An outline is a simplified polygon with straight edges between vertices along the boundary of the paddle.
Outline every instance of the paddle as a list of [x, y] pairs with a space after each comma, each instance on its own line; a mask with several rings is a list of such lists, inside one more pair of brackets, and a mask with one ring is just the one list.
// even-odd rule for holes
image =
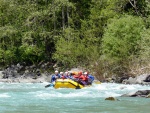
[[78, 82], [78, 87], [77, 85], [75, 89], [81, 89], [79, 85], [79, 84]]
[[47, 88], [55, 85], [52, 83], [45, 86], [45, 88]]
[[80, 84], [80, 79], [79, 78], [76, 80], [77, 84], [76, 89], [81, 89]]
[[50, 87], [51, 84], [49, 84], [45, 86], [45, 88]]

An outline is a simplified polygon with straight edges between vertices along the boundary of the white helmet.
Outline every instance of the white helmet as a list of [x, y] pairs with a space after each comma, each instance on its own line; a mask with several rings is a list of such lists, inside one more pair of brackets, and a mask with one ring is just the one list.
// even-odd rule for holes
[[85, 72], [83, 73], [86, 75], [89, 73]]
[[60, 72], [61, 76], [63, 73], [64, 72]]
[[68, 74], [68, 71], [66, 71], [65, 74]]
[[56, 70], [55, 73], [58, 73], [58, 70]]

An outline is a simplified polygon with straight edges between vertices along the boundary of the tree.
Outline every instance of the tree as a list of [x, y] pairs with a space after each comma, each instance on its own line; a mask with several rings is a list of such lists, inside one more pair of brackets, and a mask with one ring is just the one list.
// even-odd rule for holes
[[102, 50], [103, 58], [111, 64], [113, 63], [112, 67], [116, 68], [115, 67], [117, 66], [113, 66], [117, 64], [120, 67], [127, 69], [127, 66], [129, 62], [130, 61], [135, 57], [139, 57], [140, 47], [138, 41], [141, 40], [141, 32], [143, 31], [144, 25], [144, 24], [141, 18], [133, 16], [126, 15], [123, 17], [119, 18], [115, 18], [111, 20], [108, 24], [107, 30], [106, 28], [105, 31], [102, 42]]
[[20, 45], [20, 38], [16, 37], [19, 36], [19, 33], [16, 28], [15, 28], [11, 26], [6, 26], [4, 27], [0, 27], [0, 43], [1, 43], [0, 47], [2, 51], [1, 51], [2, 53], [0, 54], [4, 54], [3, 55], [2, 59], [4, 60], [0, 61], [0, 62], [7, 63], [5, 64], [13, 63], [13, 59], [14, 60], [16, 59], [16, 55], [15, 54], [19, 45]]
[[140, 49], [140, 60], [144, 63], [149, 65], [150, 61], [150, 45], [149, 47], [150, 43], [150, 37], [149, 39], [150, 33], [150, 29], [148, 29], [144, 30], [141, 34], [142, 36], [140, 41], [139, 39], [139, 44], [141, 48]]

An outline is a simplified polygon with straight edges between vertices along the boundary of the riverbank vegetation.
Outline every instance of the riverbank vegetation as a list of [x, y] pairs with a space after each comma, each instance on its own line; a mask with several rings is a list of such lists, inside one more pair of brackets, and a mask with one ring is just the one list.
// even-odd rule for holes
[[0, 0], [0, 66], [6, 66], [11, 64], [15, 64], [19, 62], [25, 62], [29, 65], [36, 65], [42, 62], [48, 62], [55, 63], [63, 69], [75, 67], [83, 67], [95, 73], [100, 80], [105, 76], [116, 75], [118, 76], [129, 75], [133, 76], [149, 72], [150, 65], [150, 1], [149, 0]]

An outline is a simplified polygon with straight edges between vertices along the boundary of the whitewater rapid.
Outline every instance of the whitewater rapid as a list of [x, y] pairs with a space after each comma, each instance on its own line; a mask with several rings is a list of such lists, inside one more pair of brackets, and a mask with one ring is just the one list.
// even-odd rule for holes
[[[0, 113], [42, 113], [40, 112], [47, 113], [71, 113], [69, 112], [76, 113], [117, 113], [134, 113], [138, 112], [139, 113], [148, 113], [150, 110], [149, 106], [150, 104], [150, 100], [145, 98], [132, 97], [128, 98], [124, 97], [120, 97], [121, 95], [132, 92], [135, 92], [139, 90], [150, 90], [150, 86], [134, 85], [130, 85], [111, 83], [94, 84], [90, 87], [86, 87], [82, 89], [55, 89], [51, 87], [47, 88], [44, 87], [49, 83], [34, 83], [36, 84], [28, 83], [0, 83]], [[111, 96], [112, 97], [118, 98], [120, 101], [113, 102], [107, 101], [104, 99]]]

